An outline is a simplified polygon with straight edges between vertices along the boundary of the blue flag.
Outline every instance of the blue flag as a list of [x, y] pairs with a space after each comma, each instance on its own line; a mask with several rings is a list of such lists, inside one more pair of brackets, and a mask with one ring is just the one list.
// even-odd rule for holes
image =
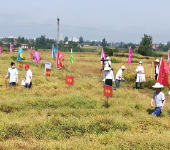
[[57, 53], [57, 50], [54, 46], [53, 44], [52, 51], [52, 58], [56, 58], [55, 54]]
[[22, 56], [23, 51], [19, 46], [18, 57], [17, 58], [20, 62], [21, 60], [22, 57], [23, 59], [23, 54]]

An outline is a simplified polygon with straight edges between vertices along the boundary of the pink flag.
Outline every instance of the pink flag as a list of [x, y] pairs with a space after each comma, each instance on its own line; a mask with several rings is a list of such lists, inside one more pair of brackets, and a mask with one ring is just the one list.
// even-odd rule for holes
[[31, 59], [33, 59], [33, 50], [31, 46]]
[[[104, 59], [105, 59], [106, 56], [104, 50], [102, 48], [101, 56], [101, 60]], [[101, 65], [102, 63], [103, 65], [103, 61], [101, 61]]]
[[10, 43], [10, 52], [13, 52], [13, 45], [14, 44]]
[[40, 54], [36, 51], [35, 52], [35, 64], [38, 64], [38, 62], [40, 58]]
[[2, 49], [0, 45], [0, 55], [2, 55]]
[[168, 57], [169, 69], [169, 75], [170, 73], [170, 51], [168, 49]]
[[132, 56], [133, 54], [131, 46], [129, 50], [128, 63], [127, 61], [127, 66], [131, 64]]

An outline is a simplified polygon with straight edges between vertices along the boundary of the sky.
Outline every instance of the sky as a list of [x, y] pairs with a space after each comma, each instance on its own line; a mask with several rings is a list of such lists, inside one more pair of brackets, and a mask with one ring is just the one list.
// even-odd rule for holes
[[37, 37], [44, 35], [47, 37], [57, 38], [57, 15], [60, 19], [60, 34], [62, 33], [64, 38], [66, 36], [70, 38], [75, 37], [80, 38], [78, 37], [82, 36], [84, 40], [101, 40], [104, 38], [109, 42], [123, 42], [127, 43], [131, 42], [136, 43], [140, 43], [142, 37], [146, 34], [152, 36], [153, 40], [153, 43], [164, 43], [170, 40], [170, 22], [169, 18], [170, 10], [170, 0], [1, 0], [0, 7], [0, 37], [13, 36], [20, 36], [32, 38]]

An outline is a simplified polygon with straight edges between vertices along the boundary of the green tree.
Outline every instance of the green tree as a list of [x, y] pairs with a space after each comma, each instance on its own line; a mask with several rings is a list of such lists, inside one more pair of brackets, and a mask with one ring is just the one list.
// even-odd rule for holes
[[96, 42], [93, 41], [89, 42], [90, 47], [91, 46], [94, 46], [96, 44], [94, 43]]
[[101, 43], [101, 46], [106, 47], [107, 46], [107, 42], [106, 42], [105, 38], [104, 38]]
[[79, 39], [79, 44], [83, 44], [83, 37], [81, 35]]
[[138, 50], [138, 53], [144, 56], [152, 56], [152, 49], [153, 51], [152, 46], [152, 37], [145, 34], [144, 33], [144, 37], [142, 38], [142, 42], [141, 40]]
[[64, 40], [64, 45], [67, 41], [68, 43], [68, 37], [65, 37]]

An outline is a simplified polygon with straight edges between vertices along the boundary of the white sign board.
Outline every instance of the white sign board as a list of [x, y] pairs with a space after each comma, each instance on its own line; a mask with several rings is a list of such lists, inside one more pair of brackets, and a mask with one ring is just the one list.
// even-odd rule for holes
[[45, 62], [45, 66], [44, 75], [46, 75], [46, 69], [51, 69], [51, 63], [47, 62]]

